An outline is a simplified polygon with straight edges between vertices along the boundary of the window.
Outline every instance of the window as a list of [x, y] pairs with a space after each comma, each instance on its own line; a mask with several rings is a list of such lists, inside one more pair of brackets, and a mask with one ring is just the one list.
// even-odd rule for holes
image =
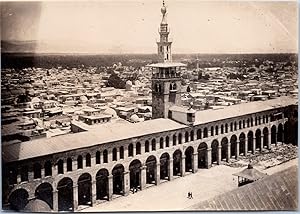
[[215, 128], [215, 134], [218, 135], [218, 131], [219, 129], [217, 125]]
[[21, 182], [28, 181], [28, 166], [22, 166], [21, 171], [20, 175], [21, 173]]
[[166, 147], [169, 147], [169, 137], [167, 135], [166, 140]]
[[214, 127], [212, 125], [211, 130], [211, 136], [214, 136]]
[[145, 152], [149, 152], [149, 142], [148, 139], [145, 143]]
[[190, 141], [194, 141], [194, 132], [193, 129], [190, 133]]
[[86, 167], [90, 167], [91, 165], [91, 156], [88, 152], [88, 154], [86, 154]]
[[205, 135], [202, 137], [207, 138], [208, 136], [208, 131], [206, 127], [205, 126], [204, 131], [203, 135]]
[[45, 176], [52, 176], [52, 165], [50, 161], [46, 161], [44, 166], [45, 170]]
[[231, 121], [230, 126], [230, 130], [232, 133], [233, 129], [233, 123]]
[[201, 129], [198, 129], [197, 132], [197, 139], [201, 139], [202, 137], [202, 133]]
[[100, 159], [101, 161], [100, 156], [100, 152], [98, 150], [96, 153], [96, 164], [100, 164]]
[[112, 152], [112, 159], [113, 161], [117, 161], [117, 150], [115, 147]]
[[178, 138], [178, 143], [181, 144], [182, 144], [182, 135], [183, 134], [179, 133]]
[[128, 157], [132, 157], [133, 155], [133, 144], [129, 144], [128, 149]]
[[156, 140], [154, 139], [152, 139], [151, 143], [152, 151], [155, 151], [156, 149]]
[[224, 125], [222, 123], [221, 128], [221, 134], [225, 133], [224, 132]]
[[195, 120], [195, 114], [191, 113], [187, 113], [187, 121], [190, 122], [194, 122]]
[[81, 155], [79, 155], [77, 159], [77, 167], [78, 169], [82, 169], [83, 167], [83, 159]]
[[137, 142], [136, 147], [136, 155], [141, 154], [141, 146], [140, 142]]
[[105, 150], [103, 152], [103, 161], [104, 163], [108, 163], [108, 152], [109, 151]]
[[124, 148], [122, 145], [119, 150], [120, 154], [120, 159], [124, 159]]
[[176, 135], [173, 135], [173, 145], [174, 147], [177, 143], [177, 139]]
[[58, 174], [64, 174], [64, 169], [63, 165], [63, 163], [64, 165], [63, 160], [60, 159], [57, 164], [58, 170]]
[[228, 133], [228, 124], [225, 124], [225, 133]]
[[160, 149], [163, 149], [164, 148], [163, 143], [164, 145], [164, 141], [162, 137], [160, 139]]
[[72, 160], [73, 159], [69, 158], [67, 160], [67, 171], [72, 171]]

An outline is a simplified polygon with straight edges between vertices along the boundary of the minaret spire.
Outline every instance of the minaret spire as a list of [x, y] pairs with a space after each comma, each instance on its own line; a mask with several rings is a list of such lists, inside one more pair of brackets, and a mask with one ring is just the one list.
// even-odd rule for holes
[[172, 42], [168, 40], [169, 31], [168, 26], [166, 19], [166, 17], [167, 9], [165, 5], [165, 1], [163, 0], [163, 5], [161, 9], [162, 16], [162, 20], [160, 24], [159, 35], [160, 33], [160, 39], [158, 43], [157, 41], [158, 49], [158, 53], [159, 61], [162, 62], [172, 62], [171, 47]]

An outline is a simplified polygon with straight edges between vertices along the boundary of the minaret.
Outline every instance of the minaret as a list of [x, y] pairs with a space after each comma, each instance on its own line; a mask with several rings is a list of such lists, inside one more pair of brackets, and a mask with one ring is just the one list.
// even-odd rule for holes
[[172, 62], [171, 47], [172, 42], [168, 40], [169, 30], [166, 18], [167, 12], [166, 5], [165, 7], [165, 3], [163, 0], [163, 5], [161, 9], [162, 16], [162, 20], [160, 24], [159, 32], [160, 36], [160, 40], [157, 43], [158, 48], [158, 52], [159, 62]]
[[175, 106], [181, 106], [181, 80], [180, 67], [185, 67], [185, 64], [172, 62], [171, 47], [171, 43], [168, 39], [169, 32], [168, 27], [166, 20], [166, 6], [163, 0], [163, 5], [161, 9], [162, 15], [162, 20], [160, 24], [159, 35], [160, 33], [160, 40], [158, 43], [157, 41], [159, 62], [148, 66], [153, 68], [152, 77], [152, 118], [170, 118], [171, 116], [170, 107]]

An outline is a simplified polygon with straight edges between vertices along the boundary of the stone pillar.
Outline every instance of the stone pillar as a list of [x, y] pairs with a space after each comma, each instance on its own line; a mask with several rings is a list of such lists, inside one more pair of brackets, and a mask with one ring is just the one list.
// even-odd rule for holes
[[256, 139], [257, 138], [253, 137], [253, 145], [252, 143], [253, 148], [252, 146], [253, 154], [254, 154], [256, 150]]
[[73, 186], [73, 206], [75, 212], [78, 208], [78, 185], [77, 184]]
[[222, 147], [220, 146], [218, 146], [218, 150], [217, 159], [217, 164], [220, 165], [221, 161], [221, 151]]
[[[73, 160], [72, 158], [72, 171], [77, 170], [77, 166], [78, 168], [77, 163], [77, 159]], [[94, 163], [96, 163], [95, 161]], [[92, 163], [93, 163], [93, 162], [92, 161]]]
[[140, 171], [141, 169], [141, 179], [140, 177], [141, 181], [141, 190], [145, 189], [146, 185], [146, 179], [147, 173], [146, 175], [147, 171], [146, 173], [147, 166], [141, 166]]
[[193, 173], [196, 173], [198, 170], [198, 153], [194, 153], [193, 156]]
[[226, 160], [228, 163], [231, 157], [231, 145], [232, 144], [228, 143], [227, 148], [227, 155]]
[[271, 147], [271, 131], [268, 135], [268, 138], [267, 149], [269, 149], [270, 151]]
[[136, 154], [136, 143], [133, 143], [133, 158]]
[[263, 148], [264, 136], [263, 134], [261, 137], [260, 151], [261, 152], [262, 152], [264, 147]]
[[183, 154], [181, 162], [181, 176], [183, 177], [185, 174], [185, 158], [186, 158]]
[[248, 140], [246, 135], [245, 140], [245, 142], [244, 143], [245, 147], [244, 150], [245, 148], [244, 152], [244, 156], [246, 156], [248, 152]]
[[[96, 203], [97, 191], [96, 184], [96, 180], [93, 180], [92, 183], [92, 205], [93, 207]], [[93, 177], [92, 179], [94, 179]]]
[[129, 194], [130, 188], [130, 182], [129, 184], [130, 180], [129, 173], [127, 170], [125, 173], [124, 171], [124, 180], [123, 184], [124, 196], [127, 196]]
[[[67, 171], [67, 161], [65, 160], [63, 160], [63, 173], [64, 175]], [[72, 162], [73, 162], [73, 161], [72, 160]], [[72, 168], [72, 170], [73, 170], [73, 169]]]
[[156, 179], [155, 177], [156, 185], [159, 185], [160, 183], [160, 163], [157, 163], [156, 166], [156, 170], [155, 168], [156, 174], [155, 172]]
[[240, 150], [239, 152], [240, 141], [239, 143], [237, 140], [236, 145], [236, 157], [234, 158], [238, 159], [239, 155]]
[[212, 150], [213, 149], [209, 148], [207, 150], [206, 160], [207, 168], [210, 168], [212, 163], [211, 164], [212, 160]]
[[112, 200], [113, 190], [113, 175], [109, 175], [108, 178], [108, 200], [111, 201]]
[[58, 191], [55, 189], [53, 192], [53, 210], [54, 212], [58, 212]]
[[170, 182], [172, 179], [173, 181], [173, 160], [171, 157], [169, 161], [168, 174]]

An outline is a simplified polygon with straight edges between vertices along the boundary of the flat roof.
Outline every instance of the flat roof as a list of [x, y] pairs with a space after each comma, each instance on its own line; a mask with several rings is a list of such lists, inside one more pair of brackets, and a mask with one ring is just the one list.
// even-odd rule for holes
[[163, 63], [158, 63], [147, 65], [147, 67], [157, 67], [157, 68], [161, 67], [165, 68], [170, 67], [186, 67], [187, 65], [182, 63], [176, 62], [165, 62]]

